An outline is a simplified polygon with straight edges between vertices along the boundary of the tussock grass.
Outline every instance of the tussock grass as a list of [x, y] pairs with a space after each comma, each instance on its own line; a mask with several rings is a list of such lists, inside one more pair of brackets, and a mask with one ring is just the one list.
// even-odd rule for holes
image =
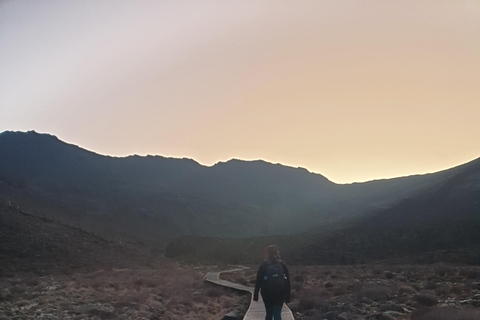
[[144, 268], [115, 270], [110, 269], [93, 272], [39, 277], [17, 275], [7, 278], [0, 278], [0, 319], [11, 319], [14, 314], [17, 319], [37, 319], [39, 314], [51, 314], [52, 318], [67, 319], [178, 319], [186, 320], [208, 319], [220, 319], [229, 312], [236, 310], [245, 312], [249, 301], [248, 295], [244, 295], [203, 282], [203, 276], [206, 271], [172, 265], [151, 269]]
[[428, 308], [420, 309], [412, 313], [411, 320], [476, 320], [480, 319], [480, 309], [466, 308], [442, 307], [440, 308]]

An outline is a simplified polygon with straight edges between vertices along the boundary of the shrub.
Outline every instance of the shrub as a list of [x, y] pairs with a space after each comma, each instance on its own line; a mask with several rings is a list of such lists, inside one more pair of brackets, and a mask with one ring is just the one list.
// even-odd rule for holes
[[356, 294], [359, 299], [366, 298], [375, 301], [385, 301], [389, 299], [394, 293], [397, 290], [393, 290], [393, 288], [385, 286], [386, 285], [372, 284], [367, 284], [360, 287]]
[[113, 306], [117, 309], [123, 309], [123, 308], [139, 310], [140, 309], [140, 305], [134, 302], [128, 301], [120, 301], [118, 302], [113, 304]]
[[206, 295], [209, 297], [218, 297], [223, 295], [223, 290], [219, 287], [212, 287], [207, 290]]
[[411, 295], [416, 293], [416, 291], [413, 287], [404, 285], [403, 285], [399, 288], [398, 293], [398, 295], [402, 296], [407, 295]]
[[296, 291], [301, 291], [303, 289], [303, 285], [302, 283], [294, 282], [292, 285], [292, 289]]
[[228, 309], [234, 308], [235, 304], [233, 301], [229, 300], [226, 300], [222, 301], [222, 307]]
[[94, 281], [96, 282], [92, 282], [90, 285], [90, 287], [96, 290], [99, 290], [103, 285], [103, 283], [99, 281]]
[[454, 271], [453, 269], [445, 265], [438, 265], [435, 269], [435, 274], [441, 277], [443, 277], [446, 275], [450, 276], [453, 275]]
[[134, 281], [134, 285], [138, 287], [140, 287], [145, 286], [146, 282], [144, 279], [137, 279]]
[[298, 306], [300, 311], [304, 311], [314, 309], [319, 306], [319, 300], [317, 297], [309, 295], [305, 295], [305, 294], [300, 298]]
[[382, 274], [382, 271], [380, 269], [376, 268], [375, 267], [372, 271], [372, 274], [378, 276]]
[[468, 279], [476, 279], [480, 276], [480, 272], [478, 270], [470, 269], [464, 269], [459, 272], [459, 275]]
[[437, 303], [438, 305], [438, 299], [435, 295], [427, 294], [418, 294], [414, 296], [414, 301], [423, 306], [435, 306]]
[[142, 304], [146, 304], [146, 302], [149, 298], [149, 293], [145, 292], [135, 292], [129, 296], [130, 302], [135, 303]]
[[108, 285], [116, 291], [118, 291], [120, 288], [119, 284], [117, 283], [111, 283]]
[[450, 288], [450, 292], [453, 294], [457, 294], [457, 295], [462, 293], [463, 292], [463, 288], [459, 286], [454, 286]]
[[206, 305], [208, 302], [208, 300], [206, 296], [202, 294], [198, 294], [200, 295], [194, 295], [193, 300], [196, 303], [202, 304]]
[[444, 285], [445, 286], [441, 286], [435, 290], [435, 294], [438, 296], [447, 296], [450, 292], [450, 291], [449, 287]]
[[466, 275], [466, 278], [469, 279], [475, 279], [479, 278], [480, 274], [480, 272], [476, 270], [469, 270]]
[[299, 300], [298, 307], [300, 312], [308, 310], [317, 309], [321, 308], [325, 304], [324, 300], [329, 298], [330, 294], [325, 290], [320, 288], [321, 289], [315, 288], [317, 289], [312, 289], [304, 290]]
[[345, 295], [349, 293], [349, 291], [344, 287], [335, 287], [334, 289], [333, 287], [332, 294], [335, 296]]
[[30, 276], [25, 279], [25, 284], [28, 286], [34, 287], [40, 284], [40, 279], [39, 281], [38, 277], [32, 276]]
[[425, 308], [414, 311], [411, 316], [411, 320], [475, 320], [480, 319], [480, 310], [476, 309], [466, 308], [461, 308], [459, 309], [451, 307], [441, 307], [439, 308]]
[[438, 288], [440, 286], [437, 283], [430, 281], [425, 285], [425, 289], [429, 290], [433, 290]]
[[106, 319], [115, 319], [115, 317], [114, 313], [106, 311], [94, 309], [90, 309], [88, 313], [90, 315], [95, 316], [103, 320]]
[[243, 285], [247, 286], [248, 285], [248, 281], [243, 277], [238, 277], [240, 278], [236, 278], [235, 281], [235, 282], [240, 284]]
[[27, 288], [25, 286], [21, 285], [16, 285], [10, 288], [10, 293], [13, 295], [18, 295], [23, 294], [26, 290]]

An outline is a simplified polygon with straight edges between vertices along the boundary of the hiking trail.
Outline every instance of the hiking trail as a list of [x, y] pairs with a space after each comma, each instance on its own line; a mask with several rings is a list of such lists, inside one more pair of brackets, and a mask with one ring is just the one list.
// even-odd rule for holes
[[[249, 268], [243, 267], [239, 267], [234, 269], [224, 271], [216, 272], [209, 272], [205, 275], [204, 279], [209, 282], [219, 285], [229, 287], [237, 290], [246, 291], [251, 294], [251, 300], [249, 308], [244, 316], [243, 320], [264, 320], [266, 315], [264, 306], [261, 295], [259, 295], [259, 301], [257, 302], [253, 301], [253, 294], [255, 288], [238, 284], [228, 281], [220, 279], [219, 277], [221, 273], [227, 273], [232, 272], [241, 271]], [[293, 314], [285, 303], [282, 309], [282, 320], [294, 320]]]

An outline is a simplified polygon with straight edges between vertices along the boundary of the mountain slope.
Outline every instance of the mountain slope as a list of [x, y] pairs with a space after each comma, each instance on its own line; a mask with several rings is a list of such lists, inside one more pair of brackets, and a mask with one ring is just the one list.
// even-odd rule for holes
[[[40, 213], [82, 224], [93, 229], [114, 234], [138, 237], [146, 241], [161, 242], [183, 235], [243, 237], [249, 236], [298, 233], [307, 231], [339, 229], [373, 219], [388, 215], [392, 221], [396, 215], [401, 219], [404, 205], [410, 201], [418, 202], [418, 196], [431, 194], [438, 189], [436, 196], [451, 201], [450, 207], [457, 208], [456, 198], [469, 204], [469, 212], [478, 206], [471, 195], [477, 191], [469, 185], [455, 187], [457, 194], [452, 194], [450, 198], [442, 196], [442, 187], [453, 181], [478, 181], [479, 161], [433, 174], [347, 185], [336, 185], [321, 175], [311, 173], [304, 169], [257, 161], [231, 160], [208, 168], [188, 159], [174, 159], [157, 156], [117, 158], [99, 155], [61, 141], [54, 136], [32, 132], [5, 132], [0, 135], [0, 180], [6, 190], [1, 198], [4, 203], [13, 200], [29, 210], [44, 210]], [[439, 208], [427, 203], [422, 216], [434, 217]], [[39, 204], [42, 202], [62, 210], [51, 210]], [[455, 210], [445, 210], [444, 215], [447, 219]], [[450, 208], [446, 203], [442, 208]]]
[[426, 188], [388, 208], [380, 209], [365, 217], [358, 217], [349, 222], [349, 226], [326, 234], [319, 234], [311, 239], [301, 248], [297, 248], [292, 258], [305, 262], [316, 263], [338, 263], [342, 261], [363, 261], [383, 259], [396, 259], [409, 256], [409, 261], [424, 262], [445, 261], [450, 262], [479, 263], [480, 237], [480, 158], [469, 163], [444, 172], [426, 177], [437, 182], [430, 187]]
[[304, 204], [318, 203], [320, 196], [336, 186], [320, 175], [312, 174], [303, 169], [297, 169], [260, 162], [246, 162], [234, 160], [208, 168], [188, 159], [170, 159], [156, 156], [116, 158], [102, 156], [62, 142], [55, 137], [33, 132], [5, 132], [0, 135], [0, 178], [25, 184], [31, 191], [74, 210], [92, 215], [114, 215], [116, 219], [123, 217], [141, 216], [149, 221], [148, 225], [156, 225], [158, 233], [170, 236], [181, 234], [217, 234], [239, 236], [279, 232], [295, 232], [302, 227], [292, 229], [290, 223], [303, 208]]
[[112, 238], [106, 237], [84, 229], [63, 223], [48, 217], [37, 215], [18, 208], [14, 205], [8, 205], [0, 204], [0, 276], [22, 272], [32, 272], [36, 274], [42, 274], [60, 272], [84, 271], [110, 267], [123, 268], [133, 264], [146, 266], [161, 260], [160, 254], [154, 255], [147, 248], [135, 243], [122, 243]]

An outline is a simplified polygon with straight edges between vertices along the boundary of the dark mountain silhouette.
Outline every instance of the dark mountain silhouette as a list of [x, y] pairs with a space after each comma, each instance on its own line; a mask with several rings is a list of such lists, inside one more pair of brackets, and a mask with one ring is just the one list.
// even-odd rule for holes
[[447, 225], [452, 221], [464, 222], [472, 220], [479, 211], [479, 184], [480, 160], [438, 173], [344, 185], [335, 184], [324, 177], [301, 168], [295, 168], [259, 161], [232, 160], [209, 167], [203, 166], [190, 159], [175, 159], [158, 156], [131, 156], [122, 158], [103, 156], [63, 142], [52, 135], [24, 132], [5, 132], [0, 135], [0, 184], [3, 190], [0, 199], [4, 205], [11, 204], [24, 211], [115, 237], [162, 244], [178, 236], [243, 237], [280, 234], [319, 233], [315, 241], [320, 247], [324, 233], [334, 236], [334, 232], [351, 228], [353, 234], [400, 227], [407, 228], [432, 223]]
[[[385, 201], [372, 206], [372, 212], [362, 215], [352, 215], [351, 219], [342, 220], [310, 233], [291, 236], [261, 237], [227, 241], [216, 238], [199, 238], [183, 237], [171, 242], [166, 251], [167, 256], [187, 261], [214, 261], [218, 263], [239, 263], [239, 259], [253, 263], [260, 258], [256, 255], [269, 243], [278, 243], [282, 249], [282, 254], [290, 263], [309, 264], [346, 264], [379, 261], [399, 263], [424, 263], [443, 262], [476, 264], [480, 263], [480, 160], [478, 159], [464, 165], [435, 174], [383, 181], [379, 182], [385, 186], [391, 183], [400, 196], [400, 200], [392, 201], [385, 197]], [[366, 190], [354, 190], [349, 196], [355, 195], [358, 199], [377, 199], [372, 193], [377, 182], [361, 184]], [[419, 179], [417, 192], [403, 191], [402, 185], [409, 179]], [[358, 188], [357, 184], [345, 188]]]
[[17, 274], [21, 272], [29, 272], [40, 275], [51, 273], [69, 273], [77, 271], [85, 272], [102, 268], [120, 267], [122, 268], [134, 265], [150, 266], [161, 259], [159, 254], [153, 254], [148, 248], [137, 243], [115, 241], [115, 237], [108, 237], [43, 216], [39, 216], [17, 208], [14, 204], [7, 205], [0, 203], [0, 277], [7, 275]]
[[[376, 212], [362, 219], [355, 220], [349, 227], [328, 235], [321, 235], [312, 240], [303, 250], [296, 252], [302, 255], [301, 260], [309, 256], [318, 262], [326, 259], [325, 248], [333, 248], [340, 255], [337, 259], [356, 261], [367, 259], [393, 259], [413, 255], [417, 255], [415, 262], [434, 262], [438, 260], [451, 262], [480, 263], [480, 160], [478, 159], [469, 163], [435, 175], [430, 175], [425, 178], [432, 179], [435, 183], [426, 188], [388, 208]], [[312, 256], [311, 252], [318, 252], [318, 256]]]
[[[55, 137], [36, 133], [4, 132], [0, 137], [0, 176], [5, 180], [21, 183], [31, 191], [80, 214], [89, 215], [108, 228], [115, 228], [114, 221], [122, 220], [127, 223], [129, 230], [139, 223], [144, 234], [149, 234], [153, 237], [169, 237], [185, 234], [244, 236], [280, 232], [295, 232], [311, 226], [308, 222], [303, 223], [298, 215], [307, 212], [316, 213], [337, 186], [320, 175], [312, 174], [303, 169], [296, 169], [278, 165], [272, 165], [262, 161], [248, 162], [234, 160], [211, 167], [202, 166], [192, 160], [166, 158], [157, 156], [116, 158], [102, 156], [62, 142]], [[290, 225], [298, 219], [298, 227]]]

